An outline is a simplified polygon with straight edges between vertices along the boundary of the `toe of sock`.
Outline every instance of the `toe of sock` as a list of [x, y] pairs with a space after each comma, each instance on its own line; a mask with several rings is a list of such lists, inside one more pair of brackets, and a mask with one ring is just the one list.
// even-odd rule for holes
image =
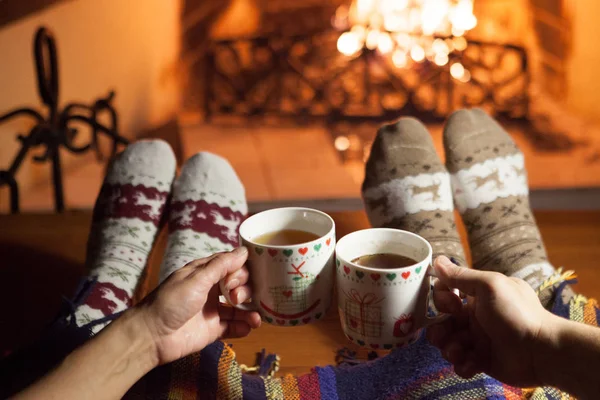
[[469, 110], [458, 110], [449, 117], [446, 123], [443, 134], [443, 141], [446, 154], [446, 165], [451, 173], [483, 160], [514, 154], [520, 151], [508, 133], [490, 116], [480, 109], [471, 109]]
[[180, 195], [182, 191], [195, 190], [209, 192], [235, 200], [245, 200], [245, 190], [243, 185], [230, 163], [224, 158], [218, 155], [208, 152], [200, 152], [191, 157], [183, 166], [180, 176], [175, 183], [174, 194], [176, 196]]
[[413, 118], [402, 118], [396, 122], [384, 126], [379, 129], [375, 140], [372, 146], [370, 155], [366, 167], [366, 174], [363, 189], [376, 185], [382, 182], [400, 177], [417, 175], [423, 173], [433, 173], [446, 170], [437, 154], [430, 134], [421, 122]]
[[134, 183], [141, 179], [142, 183], [156, 183], [160, 182], [165, 187], [169, 187], [175, 175], [176, 167], [176, 158], [170, 145], [166, 142], [162, 140], [141, 140], [131, 144], [120, 154], [116, 158], [113, 162], [107, 177], [108, 181], [119, 181], [123, 178]]

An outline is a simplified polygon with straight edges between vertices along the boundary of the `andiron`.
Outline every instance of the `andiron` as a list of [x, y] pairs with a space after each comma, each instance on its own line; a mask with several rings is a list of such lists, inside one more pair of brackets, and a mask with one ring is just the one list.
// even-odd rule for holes
[[[56, 42], [51, 32], [46, 27], [41, 27], [36, 31], [33, 48], [38, 90], [39, 95], [46, 109], [45, 115], [29, 107], [19, 108], [0, 116], [0, 123], [19, 116], [26, 116], [34, 119], [36, 123], [27, 135], [18, 134], [16, 138], [20, 141], [21, 147], [7, 170], [0, 170], [0, 187], [8, 185], [10, 193], [10, 213], [18, 213], [20, 208], [19, 187], [15, 176], [29, 152], [36, 148], [42, 149], [40, 153], [33, 156], [33, 161], [39, 163], [50, 162], [52, 166], [52, 175], [56, 211], [61, 212], [65, 209], [60, 151], [61, 147], [73, 153], [83, 153], [89, 150], [95, 151], [99, 161], [105, 160], [98, 142], [99, 135], [103, 134], [113, 142], [109, 157], [112, 158], [117, 152], [119, 145], [125, 145], [129, 142], [118, 133], [118, 115], [112, 104], [115, 93], [111, 91], [106, 97], [100, 98], [90, 105], [79, 103], [69, 103], [63, 108], [59, 109], [59, 80]], [[91, 135], [89, 142], [83, 145], [74, 143], [80, 130], [72, 125], [76, 122], [83, 123], [90, 127]], [[107, 115], [109, 123], [105, 125], [98, 120], [101, 115]]]

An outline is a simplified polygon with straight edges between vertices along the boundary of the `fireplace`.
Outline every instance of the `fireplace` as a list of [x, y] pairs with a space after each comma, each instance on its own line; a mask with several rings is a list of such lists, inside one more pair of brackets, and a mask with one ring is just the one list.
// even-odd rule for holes
[[[203, 26], [201, 36], [190, 16], [210, 8], [204, 1], [188, 0], [183, 15], [184, 56], [194, 60], [188, 64], [184, 108], [194, 121], [225, 137], [241, 130], [279, 130], [292, 143], [306, 132], [321, 128], [351, 181], [347, 195], [356, 199], [370, 145], [379, 124], [404, 116], [416, 116], [426, 123], [440, 149], [443, 121], [455, 109], [480, 106], [503, 123], [526, 154], [531, 185], [534, 191], [599, 187], [600, 179], [593, 176], [600, 171], [600, 133], [592, 119], [568, 103], [570, 87], [569, 68], [574, 62], [570, 55], [573, 41], [573, 11], [564, 0], [431, 0], [431, 4], [447, 6], [445, 28], [437, 30], [421, 25], [409, 32], [384, 26], [383, 19], [376, 20], [380, 41], [369, 38], [373, 10], [395, 7], [419, 10], [427, 1], [409, 1], [365, 0], [320, 2], [312, 1], [296, 2], [235, 0], [226, 5], [213, 5], [213, 16], [195, 20], [197, 26]], [[463, 26], [452, 26], [453, 7], [463, 10]], [[361, 19], [351, 15], [361, 8], [372, 8]], [[189, 131], [199, 135], [189, 143], [202, 143], [202, 128]], [[412, 38], [414, 47], [401, 47], [407, 37]], [[348, 37], [358, 32], [363, 36]]]

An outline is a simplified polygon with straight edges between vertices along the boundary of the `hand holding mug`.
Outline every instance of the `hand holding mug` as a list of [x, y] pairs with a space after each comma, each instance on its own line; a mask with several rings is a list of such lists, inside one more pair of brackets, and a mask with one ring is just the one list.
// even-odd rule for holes
[[[481, 271], [458, 267], [445, 257], [437, 257], [434, 267], [439, 279], [438, 289], [434, 295], [436, 307], [441, 311], [451, 313], [454, 317], [428, 329], [428, 337], [431, 343], [440, 348], [444, 357], [455, 366], [455, 372], [465, 378], [469, 378], [480, 372], [486, 373], [508, 384], [523, 386], [538, 384], [535, 374], [534, 355], [542, 328], [552, 316], [541, 304], [535, 292], [525, 281], [493, 272]], [[456, 295], [447, 291], [447, 287], [454, 287], [468, 295], [466, 305]]]
[[260, 316], [255, 312], [239, 310], [219, 303], [219, 282], [228, 282], [228, 294], [240, 302], [246, 301], [251, 295], [250, 288], [246, 285], [248, 274], [244, 267], [249, 252], [244, 246], [231, 252], [215, 254], [209, 257], [193, 261], [170, 275], [157, 289], [148, 296], [134, 309], [144, 322], [155, 346], [159, 364], [163, 364], [200, 350], [209, 344], [220, 338], [244, 337], [252, 330], [260, 326]]

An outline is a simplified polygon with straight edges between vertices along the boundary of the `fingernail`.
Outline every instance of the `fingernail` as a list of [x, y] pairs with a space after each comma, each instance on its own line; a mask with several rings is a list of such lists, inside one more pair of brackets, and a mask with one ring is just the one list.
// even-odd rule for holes
[[243, 246], [241, 246], [232, 251], [232, 254], [235, 256], [239, 257], [247, 254], [248, 252], [248, 251], [247, 247]]
[[247, 294], [245, 289], [244, 288], [240, 288], [236, 293], [235, 299], [235, 303], [238, 304], [242, 303], [245, 299]]
[[441, 265], [445, 267], [451, 267], [454, 265], [450, 259], [448, 257], [444, 256], [440, 256], [437, 258], [437, 262]]
[[233, 279], [232, 279], [227, 283], [226, 288], [229, 291], [238, 286], [239, 286], [239, 280], [235, 278]]

